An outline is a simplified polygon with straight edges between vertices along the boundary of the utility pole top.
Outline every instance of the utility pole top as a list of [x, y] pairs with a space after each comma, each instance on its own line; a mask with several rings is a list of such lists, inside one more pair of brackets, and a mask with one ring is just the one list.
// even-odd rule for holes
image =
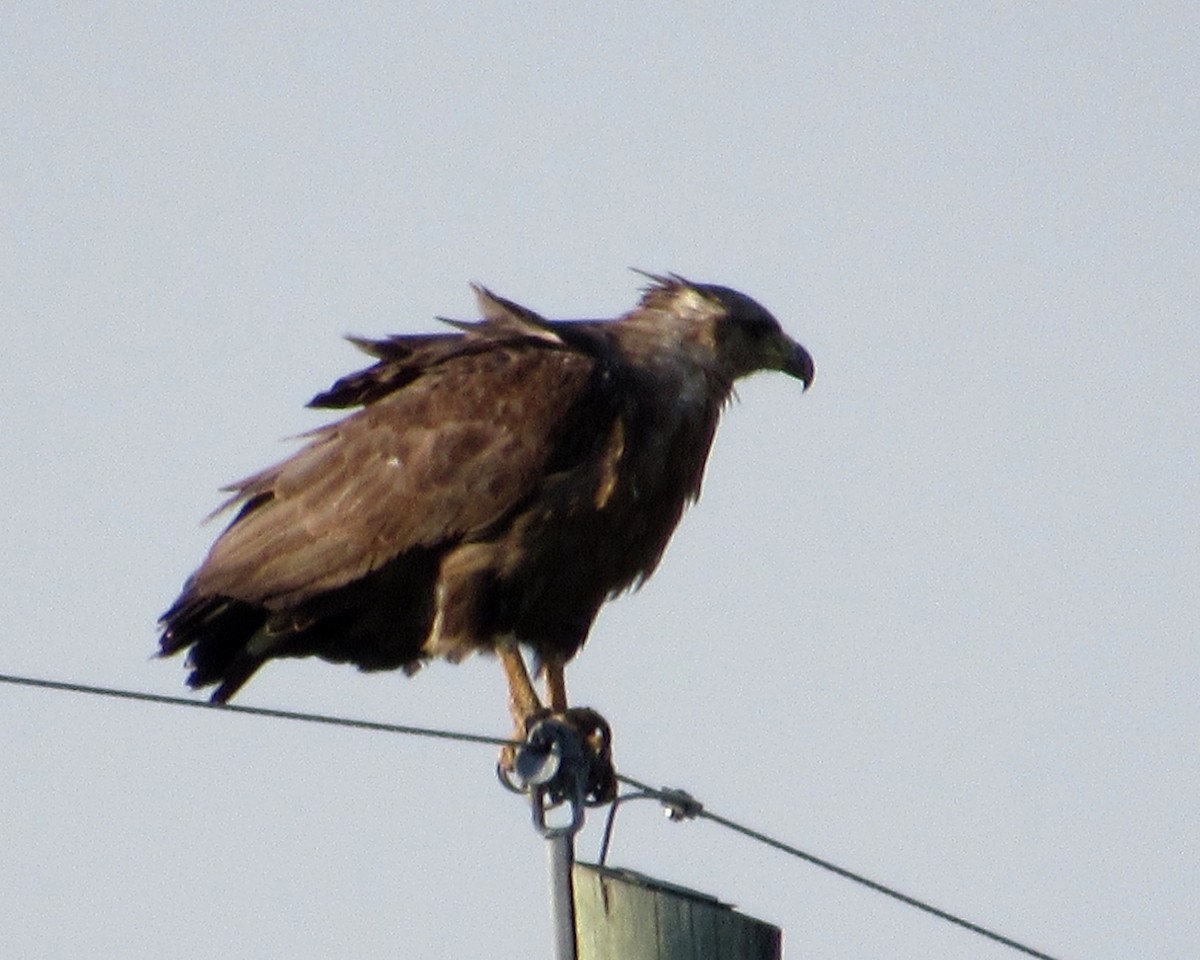
[[[534, 827], [547, 843], [554, 960], [781, 960], [782, 933], [777, 927], [744, 915], [713, 897], [627, 871], [574, 861], [574, 838], [584, 821], [586, 806], [617, 802], [617, 777], [611, 765], [608, 725], [601, 720], [591, 721], [592, 711], [577, 711], [568, 718], [552, 716], [539, 720], [516, 750], [510, 767], [497, 767], [501, 782], [509, 789], [529, 796]], [[661, 798], [672, 820], [692, 819], [701, 813], [702, 805], [683, 790], [663, 791]], [[555, 825], [548, 821], [547, 812], [565, 806], [569, 818]]]
[[576, 862], [573, 871], [578, 960], [782, 960], [782, 931], [778, 927], [740, 913], [731, 906], [699, 892], [648, 878], [638, 873]]

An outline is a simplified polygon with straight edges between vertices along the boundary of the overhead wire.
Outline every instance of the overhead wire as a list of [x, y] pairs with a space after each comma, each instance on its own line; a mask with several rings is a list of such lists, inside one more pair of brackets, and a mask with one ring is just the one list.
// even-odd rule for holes
[[[620, 799], [631, 800], [652, 797], [664, 804], [671, 819], [706, 819], [765, 845], [812, 864], [910, 906], [1040, 960], [1057, 960], [1050, 955], [878, 882], [739, 823], [710, 811], [684, 791], [668, 788], [656, 789], [633, 778], [618, 774], [616, 779], [637, 791]], [[611, 829], [606, 832], [604, 847], [606, 852], [611, 835]]]
[[[604, 864], [611, 841], [617, 808], [624, 802], [650, 798], [661, 803], [672, 820], [706, 819], [755, 841], [833, 873], [919, 910], [1039, 960], [1057, 960], [1053, 956], [944, 910], [739, 823], [710, 811], [686, 791], [674, 788], [656, 788], [629, 776], [617, 774], [615, 779], [635, 791], [615, 797], [606, 820], [599, 863]], [[516, 747], [518, 742], [506, 738], [278, 709], [216, 703], [188, 698], [0, 673], [0, 683], [166, 705], [191, 707], [239, 714], [454, 741]]]
[[474, 734], [285, 710], [221, 703], [105, 687], [0, 674], [0, 682], [17, 685], [168, 705], [190, 707], [246, 715], [298, 721], [380, 732], [456, 741], [504, 746], [518, 744], [510, 739]]

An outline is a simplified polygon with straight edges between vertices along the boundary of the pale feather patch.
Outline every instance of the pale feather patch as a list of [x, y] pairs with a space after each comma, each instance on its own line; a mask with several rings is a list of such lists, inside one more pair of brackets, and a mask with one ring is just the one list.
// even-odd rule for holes
[[[531, 310], [495, 294], [487, 288], [479, 284], [472, 283], [471, 288], [475, 295], [480, 312], [486, 323], [498, 326], [512, 333], [559, 345], [564, 343], [543, 317]], [[454, 323], [462, 329], [472, 329]]]
[[432, 624], [428, 635], [422, 645], [422, 652], [430, 656], [436, 656], [436, 652], [443, 643], [443, 633], [445, 621], [446, 596], [447, 592], [444, 580], [439, 578], [435, 591], [435, 611]]
[[619, 418], [615, 423], [600, 464], [601, 476], [594, 499], [596, 510], [602, 510], [612, 495], [618, 481], [619, 466], [625, 450], [624, 428]]
[[482, 543], [468, 543], [454, 549], [443, 557], [434, 597], [435, 606], [433, 620], [429, 633], [421, 648], [422, 654], [429, 657], [442, 657], [453, 663], [460, 661], [486, 643], [491, 638], [474, 636], [475, 625], [472, 619], [463, 620], [460, 613], [469, 606], [469, 591], [476, 576], [495, 562], [494, 545]]
[[261, 628], [252, 635], [245, 645], [245, 652], [256, 657], [266, 657], [283, 639], [283, 634], [270, 632], [265, 628]]

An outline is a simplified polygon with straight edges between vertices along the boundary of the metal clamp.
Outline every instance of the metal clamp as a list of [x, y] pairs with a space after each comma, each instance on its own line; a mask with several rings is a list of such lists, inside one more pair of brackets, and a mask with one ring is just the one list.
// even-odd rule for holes
[[[588, 781], [589, 761], [579, 732], [569, 724], [553, 717], [548, 717], [535, 724], [528, 734], [525, 742], [516, 748], [512, 771], [497, 768], [501, 782], [509, 789], [519, 793], [528, 793], [531, 799], [533, 824], [542, 836], [547, 838], [572, 836], [580, 830], [584, 822], [586, 785]], [[571, 805], [571, 820], [560, 826], [547, 824], [546, 813], [565, 802]]]

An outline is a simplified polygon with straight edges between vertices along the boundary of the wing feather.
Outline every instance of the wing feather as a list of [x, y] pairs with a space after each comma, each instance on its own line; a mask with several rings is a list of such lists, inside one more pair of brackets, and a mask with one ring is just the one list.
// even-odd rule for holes
[[569, 432], [573, 409], [586, 400], [597, 361], [583, 353], [526, 340], [452, 357], [342, 421], [325, 427], [291, 458], [238, 484], [231, 505], [243, 508], [216, 543], [191, 584], [193, 593], [225, 596], [278, 609], [351, 582], [409, 550], [466, 538], [483, 531], [532, 494]]

